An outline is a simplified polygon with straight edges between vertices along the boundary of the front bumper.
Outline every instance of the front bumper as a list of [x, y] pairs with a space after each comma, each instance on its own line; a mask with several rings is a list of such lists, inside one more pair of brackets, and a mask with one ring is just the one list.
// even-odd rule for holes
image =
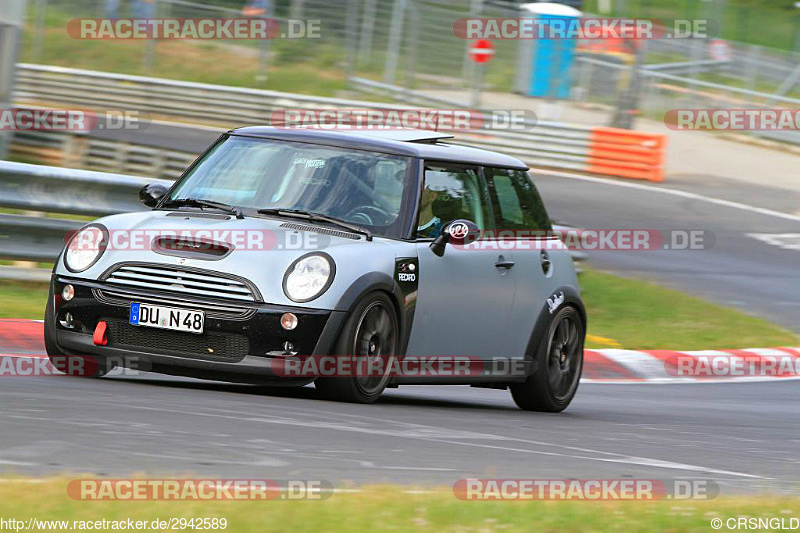
[[[194, 334], [132, 325], [128, 323], [131, 301], [144, 302], [165, 305], [161, 300], [163, 294], [141, 292], [135, 295], [109, 297], [110, 289], [105, 283], [54, 275], [51, 282], [52, 319], [45, 324], [60, 351], [70, 355], [88, 355], [140, 370], [226, 381], [259, 383], [281, 377], [273, 371], [273, 362], [285, 356], [287, 342], [292, 344], [291, 351], [303, 355], [322, 355], [331, 353], [345, 316], [345, 312], [263, 304], [248, 304], [222, 313], [219, 305], [206, 307], [202, 299], [184, 298], [177, 307], [206, 311], [204, 334]], [[107, 346], [95, 345], [93, 334], [99, 321], [108, 323]], [[298, 317], [298, 326], [291, 332], [280, 327], [280, 316], [290, 311]], [[66, 282], [75, 287], [75, 297], [68, 303], [59, 296]], [[67, 312], [72, 315], [71, 327], [66, 327], [64, 319]]]

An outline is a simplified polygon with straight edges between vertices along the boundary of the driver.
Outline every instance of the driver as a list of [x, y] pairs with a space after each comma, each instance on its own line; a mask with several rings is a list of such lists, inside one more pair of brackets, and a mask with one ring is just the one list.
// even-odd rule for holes
[[434, 214], [433, 209], [434, 202], [439, 199], [442, 192], [444, 192], [444, 188], [429, 188], [425, 187], [421, 197], [417, 231], [420, 237], [427, 237], [434, 238], [439, 235], [444, 225], [444, 221], [439, 217]]

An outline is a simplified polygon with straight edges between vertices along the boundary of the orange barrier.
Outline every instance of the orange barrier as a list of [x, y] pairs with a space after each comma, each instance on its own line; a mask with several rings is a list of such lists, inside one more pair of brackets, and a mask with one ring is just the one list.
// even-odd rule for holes
[[591, 132], [587, 163], [589, 172], [659, 182], [663, 181], [666, 152], [666, 135], [642, 133], [628, 130], [603, 127], [596, 127]]

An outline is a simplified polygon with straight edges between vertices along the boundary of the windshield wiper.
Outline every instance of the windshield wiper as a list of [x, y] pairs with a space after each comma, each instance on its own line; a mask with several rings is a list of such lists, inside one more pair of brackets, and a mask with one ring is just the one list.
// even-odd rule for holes
[[304, 219], [309, 221], [324, 222], [329, 223], [358, 234], [364, 235], [367, 241], [372, 241], [372, 233], [363, 227], [321, 214], [294, 209], [276, 208], [258, 209], [258, 214], [281, 216]]
[[183, 206], [204, 208], [205, 207], [214, 208], [236, 216], [237, 219], [244, 219], [244, 214], [240, 208], [228, 204], [195, 198], [180, 198], [165, 201], [160, 207], [165, 207], [172, 206], [179, 207]]

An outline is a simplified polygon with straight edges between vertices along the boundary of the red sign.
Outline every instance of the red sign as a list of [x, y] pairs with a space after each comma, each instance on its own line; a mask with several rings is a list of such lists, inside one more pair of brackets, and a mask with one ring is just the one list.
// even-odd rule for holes
[[711, 56], [714, 60], [721, 61], [731, 61], [732, 55], [730, 47], [726, 41], [719, 39], [713, 39], [709, 44], [709, 52]]
[[495, 53], [494, 47], [489, 40], [482, 39], [474, 41], [470, 47], [469, 52], [470, 58], [476, 63], [485, 63], [491, 60]]

